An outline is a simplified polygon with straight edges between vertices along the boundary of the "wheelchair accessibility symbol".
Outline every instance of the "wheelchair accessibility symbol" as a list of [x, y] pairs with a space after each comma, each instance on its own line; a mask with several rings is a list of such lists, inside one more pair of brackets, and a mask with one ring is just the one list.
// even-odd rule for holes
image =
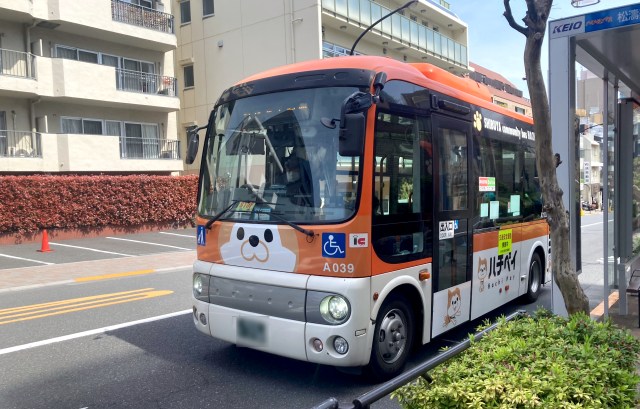
[[334, 258], [345, 258], [346, 248], [346, 238], [344, 233], [322, 233], [322, 239], [323, 247], [322, 253], [323, 257]]

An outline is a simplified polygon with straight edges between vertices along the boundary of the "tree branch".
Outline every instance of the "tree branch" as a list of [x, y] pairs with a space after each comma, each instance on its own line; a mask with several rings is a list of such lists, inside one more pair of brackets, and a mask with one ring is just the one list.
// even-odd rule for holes
[[513, 17], [512, 12], [510, 6], [510, 0], [504, 0], [504, 3], [505, 11], [503, 14], [510, 26], [515, 30], [527, 37], [528, 33], [527, 29], [524, 27], [516, 23]]

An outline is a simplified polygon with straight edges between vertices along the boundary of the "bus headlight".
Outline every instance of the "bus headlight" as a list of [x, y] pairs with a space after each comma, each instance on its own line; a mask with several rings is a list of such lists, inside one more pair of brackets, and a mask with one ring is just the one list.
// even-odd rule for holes
[[203, 301], [208, 302], [209, 298], [209, 281], [207, 276], [201, 274], [195, 273], [193, 276], [193, 294], [196, 299]]
[[323, 319], [329, 323], [334, 324], [340, 324], [346, 321], [350, 314], [350, 307], [348, 302], [343, 296], [337, 295], [331, 295], [322, 299], [320, 306], [320, 313]]

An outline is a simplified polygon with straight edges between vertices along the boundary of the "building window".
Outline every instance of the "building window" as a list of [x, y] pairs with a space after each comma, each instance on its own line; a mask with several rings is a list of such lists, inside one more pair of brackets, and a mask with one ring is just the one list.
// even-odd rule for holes
[[515, 110], [516, 112], [524, 115], [525, 113], [525, 109], [520, 107], [517, 107], [516, 105]]
[[508, 104], [505, 102], [497, 100], [494, 100], [495, 104], [504, 108], [508, 108]]
[[180, 4], [181, 24], [191, 23], [190, 1], [191, 0], [182, 0]]
[[194, 87], [194, 74], [193, 65], [187, 65], [189, 66], [184, 66], [184, 88], [190, 88]]
[[214, 0], [203, 0], [203, 16], [213, 15], [214, 13]]
[[61, 119], [61, 133], [72, 134], [84, 134], [103, 135], [103, 120], [77, 118], [63, 117]]

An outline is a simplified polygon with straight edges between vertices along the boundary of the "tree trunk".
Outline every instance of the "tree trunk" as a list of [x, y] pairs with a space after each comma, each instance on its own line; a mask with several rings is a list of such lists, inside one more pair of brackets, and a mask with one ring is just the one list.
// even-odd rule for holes
[[[528, 10], [524, 21], [526, 28], [519, 25], [513, 20], [508, 0], [504, 0], [505, 10], [505, 18], [514, 29], [525, 35], [526, 41], [524, 56], [526, 79], [531, 101], [536, 139], [536, 162], [544, 203], [544, 207], [551, 230], [552, 266], [556, 282], [562, 294], [568, 314], [572, 314], [582, 311], [589, 314], [589, 302], [578, 280], [576, 272], [571, 265], [569, 242], [570, 238], [569, 227], [569, 218], [562, 200], [563, 193], [558, 184], [556, 172], [556, 161], [552, 149], [552, 131], [548, 98], [542, 73], [540, 61], [541, 50], [552, 0], [526, 0]], [[567, 162], [564, 166], [573, 166]]]

